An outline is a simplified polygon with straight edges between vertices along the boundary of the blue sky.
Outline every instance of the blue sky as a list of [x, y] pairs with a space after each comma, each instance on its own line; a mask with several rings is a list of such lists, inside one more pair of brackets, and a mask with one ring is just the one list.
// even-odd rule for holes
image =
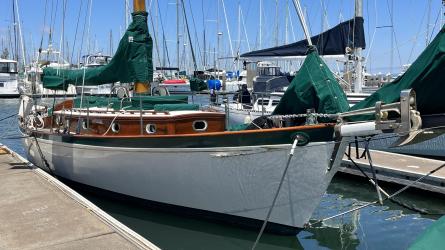
[[[65, 54], [77, 56], [81, 43], [82, 33], [85, 31], [82, 54], [86, 54], [89, 43], [91, 52], [100, 52], [108, 54], [110, 50], [110, 30], [112, 34], [113, 49], [116, 49], [121, 34], [125, 29], [125, 0], [92, 0], [90, 32], [90, 40], [88, 44], [86, 37], [88, 25], [84, 25], [87, 18], [87, 7], [89, 0], [22, 0], [18, 0], [20, 15], [27, 54], [29, 55], [38, 48], [43, 36], [43, 47], [47, 46], [50, 27], [53, 27], [53, 44], [58, 48], [60, 44], [61, 28], [63, 12], [62, 5], [66, 1], [67, 5], [65, 17]], [[364, 55], [368, 55], [367, 66], [370, 72], [388, 72], [392, 61], [394, 71], [399, 71], [401, 65], [411, 63], [425, 47], [428, 28], [430, 37], [434, 37], [438, 32], [442, 15], [440, 0], [364, 0], [365, 31], [367, 46]], [[234, 53], [239, 49], [241, 53], [247, 52], [249, 45], [252, 50], [259, 48], [259, 0], [184, 0], [194, 48], [198, 59], [198, 64], [202, 64], [204, 52], [203, 40], [204, 28], [206, 35], [206, 52], [207, 61], [212, 61], [217, 47], [217, 32], [221, 32], [219, 57], [231, 56], [229, 41], [222, 3], [224, 2]], [[262, 48], [285, 44], [286, 36], [286, 5], [289, 5], [287, 40], [290, 43], [303, 38], [303, 33], [291, 0], [263, 0], [262, 27]], [[301, 0], [313, 36], [328, 26], [333, 26], [344, 20], [352, 18], [354, 10], [354, 0]], [[168, 51], [172, 65], [176, 65], [176, 0], [147, 0], [147, 7], [151, 6], [154, 22], [158, 36], [160, 54], [157, 58], [155, 47], [155, 65], [159, 64], [159, 57], [163, 58], [161, 19], [163, 25]], [[8, 45], [8, 29], [12, 22], [12, 0], [2, 0], [0, 27], [0, 37], [4, 47]], [[189, 42], [181, 38], [180, 63], [192, 65], [189, 49]], [[245, 21], [246, 33], [241, 25], [241, 43], [238, 42], [238, 8], [239, 4]], [[390, 9], [393, 4], [393, 14], [395, 37], [394, 46], [391, 50], [391, 28], [376, 28], [391, 25]], [[181, 20], [180, 29], [180, 36], [184, 38], [185, 30]], [[75, 40], [76, 27], [81, 7], [77, 36]], [[220, 16], [218, 31], [216, 19]], [[153, 35], [152, 23], [149, 27]], [[248, 47], [245, 35], [250, 42]], [[46, 20], [44, 20], [46, 2]], [[160, 11], [156, 11], [158, 2]]]

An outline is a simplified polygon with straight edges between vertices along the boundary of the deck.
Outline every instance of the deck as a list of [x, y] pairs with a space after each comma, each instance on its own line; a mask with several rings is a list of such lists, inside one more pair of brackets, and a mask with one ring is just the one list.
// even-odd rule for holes
[[27, 161], [4, 146], [0, 146], [0, 249], [141, 249], [159, 249], [155, 245], [125, 226], [65, 185], [42, 170], [32, 166]]

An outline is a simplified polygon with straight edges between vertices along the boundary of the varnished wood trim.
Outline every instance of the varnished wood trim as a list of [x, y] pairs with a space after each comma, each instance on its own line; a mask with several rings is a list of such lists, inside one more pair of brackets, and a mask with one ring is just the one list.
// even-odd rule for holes
[[[119, 136], [120, 135], [111, 136], [91, 135], [87, 135], [73, 134], [68, 136], [83, 138], [81, 137], [88, 138], [116, 138], [114, 139], [120, 138], [124, 139], [125, 138], [137, 138], [144, 137], [155, 138], [178, 137], [201, 137], [208, 136], [233, 135], [253, 134], [257, 133], [260, 134], [267, 133], [285, 131], [300, 131], [318, 129], [328, 128], [332, 128], [336, 125], [332, 123], [325, 123], [323, 124], [298, 126], [282, 128], [274, 128], [268, 129], [250, 130], [234, 131], [212, 132], [208, 132], [189, 134], [183, 134], [161, 135], [125, 135]], [[42, 131], [37, 131], [35, 132], [46, 134], [53, 134], [48, 132]]]

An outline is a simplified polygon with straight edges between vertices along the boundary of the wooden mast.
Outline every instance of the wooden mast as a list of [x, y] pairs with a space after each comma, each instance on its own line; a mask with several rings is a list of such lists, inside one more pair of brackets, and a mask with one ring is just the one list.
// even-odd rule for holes
[[[134, 85], [135, 89], [134, 90], [135, 93], [146, 93], [150, 92], [150, 83], [146, 82], [145, 83], [141, 82], [135, 82]], [[134, 0], [133, 3], [133, 11], [136, 12], [141, 12], [146, 11], [145, 2], [145, 0]]]

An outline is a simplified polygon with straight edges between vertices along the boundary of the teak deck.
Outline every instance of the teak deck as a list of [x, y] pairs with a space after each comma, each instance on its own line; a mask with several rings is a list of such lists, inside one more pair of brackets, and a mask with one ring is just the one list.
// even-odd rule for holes
[[0, 146], [0, 249], [141, 249], [160, 249], [101, 210], [74, 191], [40, 169], [30, 167], [26, 161], [5, 147]]

